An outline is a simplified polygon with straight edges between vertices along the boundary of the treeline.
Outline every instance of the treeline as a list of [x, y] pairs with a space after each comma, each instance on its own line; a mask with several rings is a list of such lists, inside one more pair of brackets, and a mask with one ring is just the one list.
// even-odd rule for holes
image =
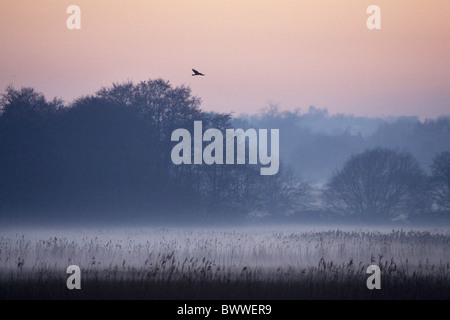
[[[450, 119], [446, 118], [424, 122], [411, 118], [385, 120], [344, 116], [330, 116], [324, 111], [310, 109], [305, 115], [298, 112], [279, 112], [276, 107], [256, 116], [243, 116], [232, 118], [230, 114], [205, 112], [200, 109], [201, 100], [193, 95], [188, 87], [172, 87], [169, 82], [159, 79], [136, 83], [128, 82], [101, 89], [93, 95], [82, 97], [67, 105], [58, 99], [49, 100], [31, 88], [7, 88], [0, 102], [0, 219], [68, 221], [100, 221], [123, 222], [127, 221], [204, 222], [234, 222], [245, 217], [269, 217], [273, 221], [296, 218], [300, 221], [326, 219], [335, 221], [343, 218], [352, 221], [388, 221], [416, 216], [431, 217], [433, 213], [447, 214], [450, 209]], [[195, 119], [203, 122], [203, 129], [251, 128], [280, 129], [281, 172], [273, 176], [261, 176], [257, 165], [174, 165], [170, 157], [173, 146], [171, 135], [175, 129], [184, 128], [192, 132]], [[328, 119], [333, 128], [321, 129]]]
[[208, 221], [218, 220], [229, 221], [252, 212], [264, 213], [273, 212], [284, 214], [298, 210], [307, 202], [308, 186], [282, 165], [276, 176], [260, 176], [259, 169], [249, 165], [218, 166], [196, 165], [174, 165], [170, 158], [172, 146], [171, 133], [178, 128], [193, 130], [194, 119], [203, 121], [204, 130], [211, 127], [223, 130], [231, 127], [229, 114], [207, 113], [200, 110], [200, 100], [192, 95], [188, 87], [172, 87], [168, 82], [158, 79], [133, 84], [129, 82], [102, 89], [93, 95], [79, 98], [68, 106], [56, 99], [50, 101], [32, 88], [15, 89], [9, 86], [1, 99], [0, 136], [0, 209], [3, 217], [90, 220], [139, 219], [177, 221], [186, 222], [193, 218]]
[[427, 175], [418, 162], [410, 153], [384, 148], [375, 148], [353, 156], [346, 162], [344, 166], [331, 177], [323, 190], [323, 197], [328, 209], [333, 212], [365, 222], [369, 221], [384, 222], [392, 220], [406, 220], [411, 217], [415, 218], [419, 217], [423, 221], [433, 213], [441, 213], [446, 214], [450, 213], [450, 152], [439, 153], [435, 158], [431, 167], [431, 174]]
[[421, 121], [416, 117], [380, 118], [371, 118], [340, 114], [334, 115], [328, 114], [327, 110], [310, 107], [305, 113], [300, 110], [290, 111], [279, 111], [276, 106], [272, 106], [262, 113], [254, 115], [241, 115], [233, 119], [233, 125], [240, 127], [269, 128], [282, 128], [280, 135], [280, 158], [293, 168], [305, 179], [315, 184], [324, 185], [335, 171], [340, 169], [351, 156], [377, 147], [402, 150], [411, 153], [417, 160], [422, 168], [429, 174], [434, 157], [439, 153], [450, 150], [450, 117], [441, 117], [437, 119]]

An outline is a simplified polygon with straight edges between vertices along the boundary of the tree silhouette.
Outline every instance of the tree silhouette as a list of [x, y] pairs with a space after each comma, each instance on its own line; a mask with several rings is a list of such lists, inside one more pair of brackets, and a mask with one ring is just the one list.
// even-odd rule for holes
[[433, 163], [431, 167], [431, 196], [435, 203], [440, 209], [445, 211], [450, 212], [450, 151], [440, 153], [434, 158]]
[[225, 135], [225, 130], [232, 127], [230, 114], [200, 111], [200, 99], [194, 96], [187, 86], [174, 87], [167, 81], [156, 79], [137, 83], [127, 82], [103, 88], [93, 95], [80, 97], [67, 106], [57, 99], [49, 101], [40, 93], [31, 88], [16, 89], [8, 87], [0, 102], [0, 212], [4, 215], [27, 216], [38, 219], [43, 217], [53, 220], [79, 219], [121, 221], [135, 217], [143, 219], [155, 218], [171, 221], [193, 217], [214, 220], [230, 221], [256, 211], [264, 211], [273, 214], [293, 213], [307, 197], [306, 185], [292, 174], [281, 174], [269, 177], [260, 177], [259, 168], [249, 165], [174, 165], [170, 156], [174, 144], [171, 140], [171, 134], [175, 129], [184, 128], [190, 131], [193, 139], [193, 121], [202, 120], [204, 129], [217, 128]]
[[424, 193], [424, 186], [425, 176], [417, 162], [409, 153], [396, 151], [391, 149], [375, 148], [351, 157], [345, 164], [343, 168], [339, 171], [329, 180], [324, 193], [327, 203], [335, 210], [341, 213], [355, 215], [364, 220], [385, 220], [403, 214], [408, 215], [414, 210], [418, 210], [426, 204]]
[[18, 90], [11, 86], [6, 87], [6, 93], [1, 96], [0, 103], [0, 111], [3, 121], [7, 121], [9, 120], [18, 122], [20, 121], [33, 120], [36, 118], [45, 116], [53, 113], [62, 108], [63, 104], [62, 100], [56, 98], [51, 101], [47, 101], [42, 93], [36, 92], [33, 88], [25, 87]]

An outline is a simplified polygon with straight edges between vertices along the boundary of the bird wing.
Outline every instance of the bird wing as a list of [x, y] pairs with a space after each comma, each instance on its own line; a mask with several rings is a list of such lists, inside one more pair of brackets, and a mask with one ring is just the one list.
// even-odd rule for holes
[[195, 74], [199, 74], [199, 73], [196, 69], [192, 69], [192, 70]]

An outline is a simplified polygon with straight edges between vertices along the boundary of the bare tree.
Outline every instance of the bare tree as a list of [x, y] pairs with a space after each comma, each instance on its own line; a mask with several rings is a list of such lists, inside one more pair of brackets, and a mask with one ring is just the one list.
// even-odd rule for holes
[[344, 167], [333, 176], [328, 183], [324, 193], [326, 202], [335, 210], [345, 214], [354, 214], [365, 220], [376, 219], [386, 219], [404, 214], [408, 215], [413, 212], [422, 210], [426, 203], [424, 188], [425, 175], [414, 158], [408, 153], [390, 149], [376, 148], [353, 156], [345, 163]]
[[431, 167], [431, 197], [434, 202], [438, 207], [441, 210], [450, 212], [450, 151], [446, 151], [438, 154], [434, 159], [433, 163]]

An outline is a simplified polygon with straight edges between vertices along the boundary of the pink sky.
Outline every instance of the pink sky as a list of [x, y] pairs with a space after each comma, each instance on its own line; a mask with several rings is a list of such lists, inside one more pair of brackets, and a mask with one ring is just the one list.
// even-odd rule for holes
[[[131, 0], [38, 0], [0, 0], [0, 87], [2, 91], [8, 84], [33, 87], [50, 97], [57, 96], [69, 102], [76, 97], [92, 93], [104, 86], [128, 80], [138, 81], [161, 77], [176, 85], [188, 85], [203, 101], [202, 108], [206, 110], [254, 113], [274, 102], [282, 109], [307, 108], [311, 105], [327, 109], [332, 113], [352, 113], [365, 116], [418, 115], [422, 118], [433, 118], [450, 112], [450, 2], [446, 0], [338, 0]], [[69, 31], [66, 27], [66, 8], [72, 4], [80, 5], [82, 12], [82, 31]], [[380, 5], [382, 15], [382, 30], [369, 31], [366, 26], [367, 7], [372, 4]], [[192, 66], [207, 75], [203, 78], [190, 76]]]

